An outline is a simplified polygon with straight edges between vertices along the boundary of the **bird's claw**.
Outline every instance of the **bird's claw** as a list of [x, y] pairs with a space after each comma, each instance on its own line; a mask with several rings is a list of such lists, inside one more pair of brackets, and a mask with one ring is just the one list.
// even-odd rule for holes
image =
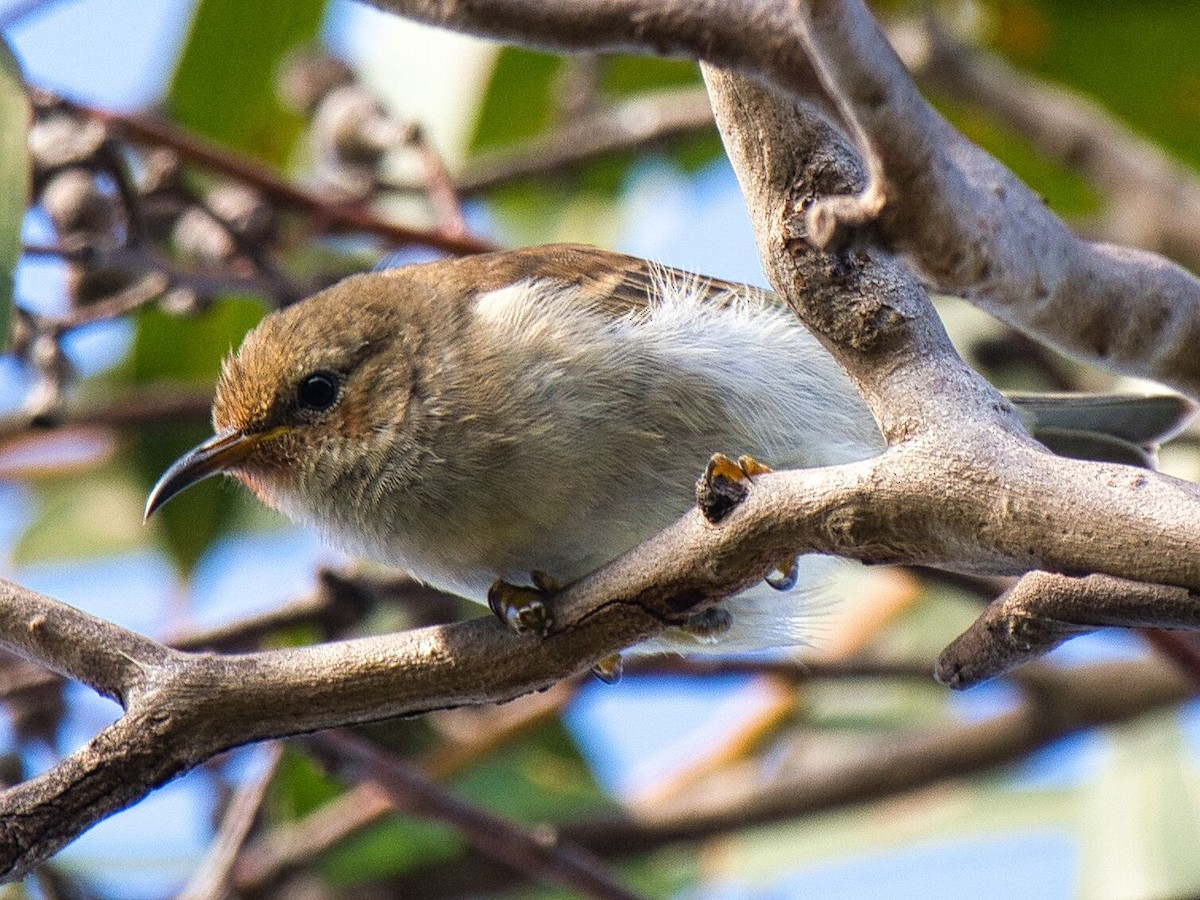
[[769, 586], [778, 591], [789, 591], [797, 584], [799, 569], [799, 557], [793, 557], [769, 571], [764, 579]]
[[489, 609], [512, 631], [521, 635], [532, 634], [542, 638], [547, 635], [553, 623], [549, 602], [554, 593], [561, 589], [558, 583], [544, 573], [534, 572], [531, 576], [534, 586], [519, 586], [500, 580], [492, 584], [487, 595]]
[[594, 676], [606, 684], [614, 684], [619, 681], [623, 673], [623, 662], [620, 654], [616, 653], [600, 660], [592, 667], [591, 671]]
[[770, 467], [747, 455], [740, 456], [736, 461], [722, 453], [716, 453], [710, 459], [705, 471], [696, 485], [696, 500], [699, 508], [708, 521], [715, 524], [723, 519], [747, 495], [752, 477], [773, 471]]

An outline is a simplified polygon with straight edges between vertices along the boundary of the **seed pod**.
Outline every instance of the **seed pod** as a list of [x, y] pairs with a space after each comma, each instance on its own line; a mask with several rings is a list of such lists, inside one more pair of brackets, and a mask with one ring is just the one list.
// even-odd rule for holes
[[264, 240], [274, 233], [275, 219], [273, 210], [255, 190], [237, 183], [226, 182], [215, 185], [205, 197], [208, 208], [222, 220], [235, 233], [249, 240], [258, 241]]
[[218, 262], [226, 261], [236, 254], [237, 249], [233, 239], [225, 228], [207, 212], [197, 207], [190, 207], [183, 212], [176, 221], [173, 231], [173, 239], [179, 251], [203, 260]]
[[284, 103], [306, 117], [311, 116], [321, 102], [332, 90], [355, 83], [355, 74], [345, 62], [319, 50], [305, 50], [293, 54], [283, 64], [277, 86], [277, 92]]
[[101, 190], [91, 172], [78, 167], [70, 167], [52, 175], [41, 190], [40, 202], [61, 236], [73, 235], [94, 239], [111, 235], [119, 222], [119, 203], [115, 197]]
[[84, 165], [95, 159], [107, 137], [107, 130], [101, 123], [91, 120], [85, 120], [67, 112], [55, 112], [37, 120], [30, 130], [28, 142], [36, 176], [67, 166]]

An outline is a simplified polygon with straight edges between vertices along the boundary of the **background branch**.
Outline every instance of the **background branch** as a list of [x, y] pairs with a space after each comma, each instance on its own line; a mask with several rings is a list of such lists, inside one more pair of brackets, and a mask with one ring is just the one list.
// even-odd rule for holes
[[1175, 160], [1153, 142], [1136, 133], [1101, 106], [1079, 94], [1022, 73], [999, 57], [955, 40], [935, 19], [929, 18], [897, 31], [897, 48], [919, 83], [941, 94], [975, 105], [1030, 140], [1040, 153], [1081, 174], [1107, 198], [1103, 230], [1109, 240], [1146, 248], [1176, 259], [1200, 264], [1200, 236], [1193, 224], [1200, 219], [1200, 180], [1193, 170]]
[[[124, 703], [125, 716], [55, 767], [0, 794], [0, 861], [9, 878], [20, 874], [103, 817], [226, 748], [253, 741], [454, 706], [498, 702], [549, 686], [757, 581], [780, 561], [800, 551], [830, 552], [872, 562], [921, 563], [983, 573], [1100, 573], [1145, 583], [1111, 595], [1112, 622], [1142, 622], [1146, 603], [1174, 597], [1181, 622], [1200, 583], [1200, 489], [1157, 474], [1054, 458], [1027, 437], [1009, 404], [958, 359], [907, 259], [929, 280], [1001, 309], [1019, 326], [1120, 370], [1157, 373], [1190, 391], [1200, 382], [1184, 351], [1194, 350], [1196, 280], [1160, 258], [1079, 242], [995, 161], [970, 146], [924, 104], [858, 0], [814, 0], [798, 14], [793, 3], [587, 0], [561, 7], [524, 0], [486, 0], [473, 4], [395, 0], [386, 6], [467, 30], [575, 50], [638, 49], [692, 55], [730, 68], [705, 70], [718, 121], [754, 219], [763, 263], [773, 283], [851, 375], [881, 427], [890, 449], [875, 459], [848, 466], [758, 476], [728, 515], [689, 513], [663, 533], [556, 597], [556, 631], [544, 640], [519, 639], [488, 619], [309, 647], [225, 656], [173, 650], [13, 585], [3, 586], [0, 643]], [[977, 728], [897, 741], [827, 770], [824, 781], [780, 780], [768, 794], [732, 789], [693, 799], [674, 821], [665, 806], [641, 846], [879, 796], [1009, 759], [1061, 734], [1179, 700], [1192, 690], [1178, 675], [1121, 671], [1131, 689], [1103, 694], [1067, 678], [1043, 683], [1013, 716]], [[75, 113], [253, 186], [280, 206], [308, 212], [322, 231], [348, 229], [464, 253], [491, 245], [461, 234], [456, 215], [432, 232], [381, 223], [363, 208], [297, 189], [270, 172], [150, 119], [73, 108]], [[229, 264], [265, 276], [276, 270], [270, 253], [249, 253], [234, 240]], [[99, 313], [73, 312], [71, 321], [123, 313], [152, 301], [109, 291]], [[184, 196], [211, 226], [222, 215], [208, 198]], [[125, 228], [140, 233], [132, 189], [124, 185]], [[1064, 580], [1041, 582], [1043, 608], [1066, 609], [1052, 594]], [[1059, 321], [1058, 307], [1067, 300], [1085, 310], [1083, 318]], [[976, 677], [956, 661], [954, 678]]]

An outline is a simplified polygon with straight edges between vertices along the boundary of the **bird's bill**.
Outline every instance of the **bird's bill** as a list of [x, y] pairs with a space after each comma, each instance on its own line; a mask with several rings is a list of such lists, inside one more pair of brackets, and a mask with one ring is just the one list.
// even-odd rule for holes
[[151, 490], [145, 507], [144, 520], [148, 520], [151, 515], [173, 497], [187, 488], [213, 475], [229, 470], [245, 459], [252, 450], [264, 441], [277, 436], [281, 429], [260, 432], [245, 432], [238, 430], [229, 430], [218, 433], [190, 450], [178, 459], [165, 471]]

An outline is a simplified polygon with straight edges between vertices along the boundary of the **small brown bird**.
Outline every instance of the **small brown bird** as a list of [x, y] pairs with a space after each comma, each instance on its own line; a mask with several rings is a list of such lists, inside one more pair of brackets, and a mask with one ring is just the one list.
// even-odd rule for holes
[[[423, 581], [484, 603], [494, 583], [561, 583], [577, 580], [654, 534], [690, 508], [696, 478], [716, 450], [749, 455], [777, 468], [821, 466], [867, 458], [884, 447], [873, 420], [843, 371], [781, 301], [768, 291], [688, 274], [622, 255], [581, 246], [557, 245], [436, 262], [356, 276], [265, 319], [223, 365], [213, 409], [215, 436], [181, 458], [164, 474], [148, 498], [146, 516], [189, 485], [220, 471], [234, 475], [271, 508], [317, 529], [335, 545], [402, 567]], [[1149, 446], [1175, 432], [1191, 408], [1178, 397], [1017, 398], [1036, 434], [1072, 452], [1138, 462]], [[672, 648], [742, 649], [798, 642], [811, 615], [809, 599], [824, 581], [828, 560], [805, 556], [793, 578], [797, 599], [755, 589], [725, 602], [726, 615], [709, 617], [667, 642]], [[492, 593], [492, 607], [517, 628], [544, 628], [547, 611], [532, 592]]]

